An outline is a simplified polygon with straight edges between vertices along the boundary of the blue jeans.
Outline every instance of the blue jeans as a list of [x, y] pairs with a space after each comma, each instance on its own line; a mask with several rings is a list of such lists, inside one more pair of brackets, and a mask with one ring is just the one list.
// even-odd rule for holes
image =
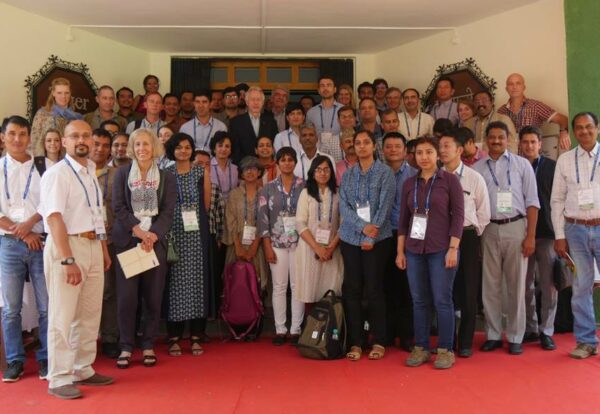
[[15, 361], [25, 362], [25, 351], [23, 347], [21, 313], [25, 280], [28, 273], [33, 285], [39, 318], [39, 337], [41, 345], [36, 354], [37, 361], [47, 359], [48, 296], [45, 279], [43, 264], [43, 250], [36, 251], [30, 250], [24, 242], [7, 237], [0, 237], [0, 259], [2, 292], [4, 304], [2, 311], [2, 325], [6, 354], [6, 358], [9, 363]]
[[599, 341], [596, 332], [596, 327], [593, 303], [593, 288], [595, 272], [594, 263], [600, 267], [600, 226], [589, 227], [577, 224], [565, 223], [565, 234], [569, 247], [570, 254], [576, 266], [576, 276], [573, 281], [572, 289], [573, 293], [571, 302], [574, 319], [574, 332], [577, 343], [588, 344], [596, 347]]
[[457, 268], [445, 269], [445, 257], [447, 249], [436, 253], [424, 254], [414, 254], [406, 251], [407, 265], [407, 274], [413, 302], [415, 345], [422, 347], [426, 350], [430, 350], [430, 333], [432, 314], [432, 304], [437, 312], [438, 326], [438, 347], [453, 350], [455, 323], [453, 296], [453, 286]]

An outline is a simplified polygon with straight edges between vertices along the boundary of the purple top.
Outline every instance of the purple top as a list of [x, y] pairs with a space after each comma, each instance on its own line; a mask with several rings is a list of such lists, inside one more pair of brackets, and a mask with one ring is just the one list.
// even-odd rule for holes
[[439, 252], [445, 250], [449, 247], [450, 237], [456, 237], [460, 239], [462, 235], [464, 220], [464, 205], [463, 190], [457, 175], [438, 169], [431, 193], [427, 227], [424, 241], [410, 238], [410, 232], [414, 210], [414, 202], [415, 180], [419, 180], [418, 184], [417, 201], [419, 214], [425, 214], [425, 203], [433, 177], [426, 182], [418, 175], [408, 178], [403, 184], [398, 235], [406, 236], [405, 249], [414, 254], [426, 254]]

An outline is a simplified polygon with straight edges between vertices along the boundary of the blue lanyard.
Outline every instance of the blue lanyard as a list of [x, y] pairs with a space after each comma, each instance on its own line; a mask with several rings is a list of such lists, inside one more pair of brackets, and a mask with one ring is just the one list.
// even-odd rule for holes
[[[436, 179], [437, 177], [438, 171], [437, 169], [433, 176], [426, 198], [425, 205], [425, 213], [427, 216], [430, 209], [430, 198], [433, 186]], [[413, 200], [414, 214], [418, 214], [418, 204], [417, 199], [418, 187], [418, 183], [419, 177], [417, 176], [415, 180], [415, 184], [414, 195]]]
[[[333, 129], [333, 127], [335, 119], [335, 113], [337, 106], [334, 104], [332, 107], [333, 111], [330, 127], [330, 133]], [[323, 113], [323, 109], [322, 104], [319, 104], [320, 112], [321, 125], [321, 129], [324, 130], [325, 129], [324, 122]]]
[[[211, 136], [214, 124], [215, 123], [210, 121], [212, 121], [212, 116], [209, 122], [210, 128], [208, 134], [205, 138], [204, 143], [201, 148], [201, 149], [205, 149], [208, 142]], [[193, 128], [194, 142], [196, 142], [196, 133], [197, 123], [195, 118], [194, 121]]]
[[[488, 169], [491, 175], [494, 182], [499, 189], [500, 185], [498, 180], [494, 172], [491, 167], [491, 163], [489, 158], [486, 163], [488, 167]], [[510, 153], [509, 155], [507, 155], [508, 159], [507, 176], [509, 190], [511, 187], [510, 166], [511, 162], [511, 158]]]
[[[295, 176], [293, 179], [292, 184], [288, 197], [285, 192], [281, 176], [277, 178], [277, 186], [282, 198], [282, 204], [283, 202], [282, 208], [286, 213], [291, 213], [292, 207], [295, 211], [294, 193], [296, 182]], [[289, 199], [289, 204], [288, 202]]]
[[[598, 163], [598, 159], [600, 152], [600, 148], [597, 148], [591, 173], [590, 182], [594, 182], [593, 181], [595, 175], [595, 171]], [[578, 147], [576, 147], [575, 152], [575, 160], [576, 172], [577, 184], [581, 183], [580, 182], [580, 178], [578, 162]]]
[[[10, 195], [8, 185], [7, 161], [7, 160], [6, 156], [4, 159], [4, 178], [5, 194], [7, 199], [10, 205]], [[23, 201], [26, 200], [27, 196], [29, 192], [33, 172], [35, 167], [35, 163], [33, 163], [30, 170], [23, 195]]]
[[459, 180], [462, 179], [464, 170], [464, 163], [461, 164], [461, 169], [459, 173], [458, 172]]
[[[333, 205], [333, 197], [334, 195], [335, 194], [331, 193], [331, 199], [329, 211], [329, 220], [328, 220], [330, 224], [332, 223]], [[319, 201], [318, 204], [317, 213], [318, 211], [318, 223], [322, 222], [321, 221], [321, 208], [322, 202]]]
[[[178, 198], [180, 205], [184, 205], [184, 198], [182, 190], [183, 187], [181, 181], [181, 175], [178, 173], [176, 167], [175, 169], [176, 183], [178, 195]], [[193, 187], [190, 192], [190, 205], [195, 205], [195, 200], [194, 191]], [[190, 168], [190, 173], [191, 175], [192, 171]]]
[[227, 168], [229, 172], [229, 187], [227, 191], [226, 191], [222, 188], [219, 176], [218, 165], [218, 164], [214, 166], [216, 176], [218, 183], [218, 187], [220, 188], [222, 192], [226, 194], [231, 190], [232, 186], [232, 182], [231, 161], [228, 161]]
[[[360, 168], [360, 163], [358, 162], [356, 166], [357, 176], [357, 188], [356, 186], [355, 196], [357, 205], [361, 205], [360, 200], [360, 183], [361, 179]], [[373, 164], [366, 174], [367, 183], [366, 188], [366, 198], [367, 202], [369, 202], [370, 196], [370, 176], [375, 162], [374, 160]]]
[[[88, 206], [91, 210], [92, 207], [89, 195], [87, 189], [84, 184], [81, 178], [67, 158], [64, 159], [66, 163], [70, 168], [75, 175], [80, 183], [84, 191], [86, 198]], [[100, 203], [99, 190], [96, 182], [92, 177], [92, 181], [94, 185], [96, 194], [96, 205], [99, 210], [100, 207]]]
[[[247, 193], [245, 189], [244, 189], [243, 193], [244, 197], [244, 223], [248, 223], [248, 206]], [[254, 199], [254, 215], [255, 219], [254, 222], [256, 222], [256, 215], [258, 208], [258, 193], [256, 193]]]
[[[147, 122], [146, 118], [144, 118], [142, 124], [143, 127], [146, 128], [151, 129], [152, 127], [152, 123], [148, 122], [150, 121]], [[156, 130], [157, 136], [161, 125], [160, 124], [160, 119], [159, 119], [156, 124]]]
[[[408, 138], [412, 137], [411, 136], [410, 127], [407, 115], [406, 116], [406, 112], [403, 112], [407, 128]], [[419, 110], [418, 126], [417, 133], [416, 137], [419, 137], [420, 132], [421, 120], [421, 116], [422, 112], [420, 111]]]
[[292, 147], [291, 139], [291, 135], [292, 131], [291, 128], [288, 132], [287, 137], [288, 135], [288, 139], [289, 147]]

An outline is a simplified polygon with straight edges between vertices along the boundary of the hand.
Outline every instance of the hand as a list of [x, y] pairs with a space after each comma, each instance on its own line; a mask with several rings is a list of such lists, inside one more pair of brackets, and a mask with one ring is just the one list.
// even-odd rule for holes
[[149, 253], [153, 248], [153, 243], [147, 240], [142, 240], [141, 244], [141, 248], [146, 252]]
[[22, 239], [24, 243], [26, 243], [27, 247], [31, 250], [42, 250], [43, 248], [43, 244], [41, 238], [41, 234], [31, 232]]
[[112, 262], [110, 255], [107, 249], [105, 251], [103, 248], [103, 255], [104, 267], [104, 271], [106, 272], [110, 269]]
[[80, 284], [82, 280], [82, 278], [81, 271], [77, 264], [78, 263], [74, 263], [70, 265], [64, 265], [66, 273], [67, 279], [67, 284], [72, 284], [70, 285], [76, 286]]
[[570, 138], [569, 133], [567, 130], [563, 130], [561, 131], [560, 132], [560, 140], [559, 138], [560, 144], [560, 148], [564, 150], [570, 149], [571, 145], [571, 141]]
[[27, 221], [20, 223], [16, 223], [12, 225], [9, 229], [13, 234], [16, 237], [23, 240], [27, 235], [31, 233], [34, 223], [30, 223], [28, 219]]
[[158, 241], [158, 237], [155, 233], [151, 232], [147, 231], [149, 232], [145, 232], [145, 240], [147, 240], [151, 242], [153, 244], [157, 242]]
[[406, 257], [404, 253], [402, 252], [398, 252], [396, 258], [395, 262], [397, 267], [402, 270], [405, 270], [407, 265], [406, 262]]
[[532, 255], [534, 253], [535, 249], [535, 238], [533, 237], [527, 237], [523, 240], [522, 247], [522, 253], [524, 257], [528, 257]]
[[265, 258], [268, 263], [272, 263], [273, 264], [277, 263], [277, 257], [274, 251], [271, 247], [265, 249]]
[[246, 252], [246, 256], [248, 261], [252, 261], [255, 256], [256, 256], [258, 245], [254, 244], [252, 244]]
[[374, 244], [367, 242], [363, 242], [361, 245], [361, 249], [365, 251], [369, 251], [373, 249], [374, 245]]
[[364, 234], [368, 237], [373, 239], [377, 238], [379, 230], [378, 227], [372, 224], [367, 224], [363, 229], [363, 234]]
[[566, 259], [566, 260], [570, 261], [567, 254], [569, 253], [569, 247], [567, 242], [566, 239], [558, 239], [554, 241], [554, 249], [558, 256], [559, 256]]
[[331, 258], [330, 257], [326, 248], [320, 245], [318, 245], [315, 250], [315, 253], [318, 259], [318, 260], [323, 261], [321, 262], [327, 261]]
[[454, 268], [457, 266], [458, 262], [458, 250], [454, 248], [449, 248], [446, 254], [445, 259], [445, 267], [448, 268]]

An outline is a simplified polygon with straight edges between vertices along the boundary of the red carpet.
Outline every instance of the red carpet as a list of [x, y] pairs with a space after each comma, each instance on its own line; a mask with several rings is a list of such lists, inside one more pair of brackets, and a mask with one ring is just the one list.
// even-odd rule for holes
[[[37, 365], [29, 360], [23, 379], [13, 384], [0, 384], [0, 413], [101, 413], [384, 413], [396, 413], [409, 410], [417, 414], [474, 413], [600, 413], [600, 355], [581, 361], [570, 359], [567, 354], [575, 344], [572, 334], [555, 335], [558, 350], [552, 352], [544, 351], [536, 344], [526, 344], [522, 356], [509, 356], [505, 349], [487, 353], [476, 352], [471, 359], [458, 359], [455, 367], [446, 371], [435, 370], [431, 364], [416, 368], [404, 367], [405, 352], [390, 348], [382, 361], [363, 360], [354, 363], [345, 360], [329, 361], [315, 361], [304, 359], [289, 344], [277, 349], [266, 338], [257, 343], [223, 343], [216, 341], [206, 345], [204, 356], [192, 357], [185, 343], [186, 355], [176, 358], [168, 357], [165, 346], [159, 347], [159, 364], [154, 368], [143, 368], [139, 352], [128, 370], [117, 370], [112, 359], [100, 358], [94, 366], [101, 373], [114, 376], [117, 383], [106, 387], [82, 387], [85, 395], [82, 400], [62, 401], [47, 394], [47, 383], [37, 379]], [[484, 339], [480, 333], [475, 341], [478, 347]]]

